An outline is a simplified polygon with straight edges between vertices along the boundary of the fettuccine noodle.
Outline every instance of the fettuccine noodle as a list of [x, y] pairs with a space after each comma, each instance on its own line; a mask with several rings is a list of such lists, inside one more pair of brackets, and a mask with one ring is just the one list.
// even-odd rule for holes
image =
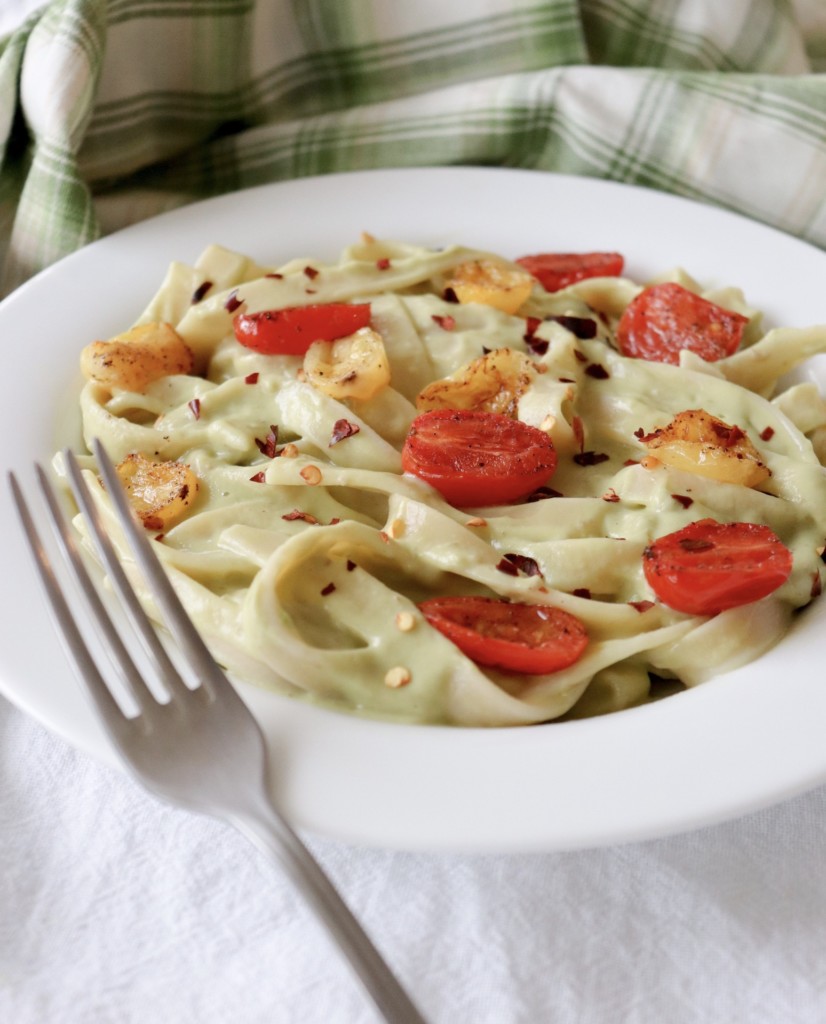
[[[100, 437], [115, 462], [135, 453], [188, 464], [199, 483], [197, 496], [181, 520], [158, 533], [156, 548], [194, 620], [220, 661], [238, 678], [338, 708], [398, 720], [480, 726], [525, 724], [621, 709], [651, 699], [653, 678], [691, 686], [756, 658], [784, 635], [795, 612], [819, 592], [826, 521], [826, 479], [818, 455], [826, 435], [826, 406], [813, 385], [801, 383], [775, 395], [778, 379], [811, 355], [826, 351], [826, 328], [760, 330], [759, 317], [733, 287], [703, 295], [750, 318], [745, 343], [740, 352], [711, 364], [685, 353], [680, 366], [623, 357], [612, 344], [615, 321], [642, 286], [625, 278], [595, 278], [549, 294], [537, 285], [517, 314], [445, 297], [445, 285], [457, 264], [493, 257], [456, 246], [436, 251], [366, 238], [329, 265], [303, 258], [273, 270], [214, 246], [192, 267], [175, 263], [139, 322], [172, 324], [194, 355], [194, 371], [162, 377], [138, 392], [87, 381], [80, 401], [85, 438]], [[422, 480], [402, 473], [400, 454], [421, 391], [491, 351], [505, 348], [526, 354], [533, 369], [513, 408], [519, 419], [550, 434], [560, 461], [548, 488], [515, 505], [455, 509]], [[708, 617], [682, 614], [655, 600], [642, 574], [643, 551], [652, 540], [703, 517], [768, 524], [793, 553], [794, 571], [770, 597]], [[368, 399], [331, 397], [305, 377], [302, 356], [263, 355], [239, 344], [233, 333], [233, 314], [329, 302], [367, 302], [389, 360], [390, 384]], [[588, 629], [589, 646], [575, 665], [548, 675], [526, 676], [480, 667], [425, 621], [417, 605], [427, 597], [455, 594], [482, 595], [558, 607], [574, 613]], [[701, 409], [747, 432], [772, 476], [759, 488], [722, 482], [650, 462], [640, 438], [687, 409]], [[580, 338], [560, 320], [557, 316], [595, 320], [595, 338]], [[507, 555], [519, 556], [537, 572], [504, 572], [500, 566]], [[117, 534], [104, 490], [96, 488], [99, 504]], [[677, 272], [670, 277], [700, 291], [692, 280]]]

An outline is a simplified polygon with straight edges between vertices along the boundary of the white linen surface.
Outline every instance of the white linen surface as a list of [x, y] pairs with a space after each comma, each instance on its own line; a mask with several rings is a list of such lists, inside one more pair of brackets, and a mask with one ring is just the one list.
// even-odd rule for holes
[[[821, 1024], [826, 1018], [826, 787], [743, 819], [678, 837], [593, 851], [527, 856], [421, 855], [358, 848], [311, 838], [310, 845], [434, 1024]], [[0, 698], [0, 1021], [16, 1024], [363, 1024], [377, 1020], [318, 928], [275, 868], [229, 827], [158, 803], [129, 779], [68, 746]]]

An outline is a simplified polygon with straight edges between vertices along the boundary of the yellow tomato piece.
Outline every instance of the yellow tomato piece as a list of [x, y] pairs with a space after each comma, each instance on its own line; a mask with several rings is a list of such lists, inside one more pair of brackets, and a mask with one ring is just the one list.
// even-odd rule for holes
[[676, 415], [668, 425], [640, 438], [642, 442], [661, 464], [719, 481], [750, 487], [757, 487], [767, 479], [771, 474], [751, 440], [739, 427], [730, 425], [703, 410], [686, 410]]
[[193, 355], [189, 348], [169, 323], [150, 323], [139, 325], [106, 341], [94, 341], [81, 351], [81, 369], [85, 377], [107, 387], [142, 393], [150, 383], [165, 376], [191, 373], [193, 366]]
[[375, 395], [390, 383], [389, 362], [381, 336], [371, 328], [365, 327], [346, 337], [333, 341], [314, 341], [305, 354], [303, 366], [306, 379], [309, 383], [332, 398], [367, 400]]
[[479, 303], [493, 307], [511, 315], [515, 314], [531, 294], [535, 279], [528, 273], [504, 263], [484, 259], [465, 262], [454, 268], [453, 275], [447, 283], [447, 287], [451, 289], [460, 303]]
[[168, 529], [187, 512], [197, 493], [199, 484], [197, 476], [187, 465], [174, 461], [152, 461], [138, 452], [127, 456], [116, 468], [118, 476], [126, 492], [130, 505], [146, 529], [156, 531]]
[[448, 408], [484, 411], [503, 414], [515, 418], [517, 414], [518, 401], [536, 376], [537, 372], [532, 362], [524, 353], [508, 348], [501, 348], [493, 351], [465, 365], [447, 377], [433, 382], [420, 392], [416, 400], [417, 409], [422, 412]]

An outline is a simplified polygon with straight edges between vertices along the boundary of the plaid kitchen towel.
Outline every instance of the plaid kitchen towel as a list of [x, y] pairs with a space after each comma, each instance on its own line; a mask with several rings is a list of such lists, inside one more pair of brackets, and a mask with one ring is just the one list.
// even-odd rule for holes
[[717, 203], [826, 247], [826, 50], [826, 5], [820, 0], [419, 0], [414, 5], [382, 0], [55, 0], [37, 7], [0, 44], [0, 288], [4, 294], [55, 260], [107, 232], [195, 199], [275, 180], [376, 167], [475, 164], [544, 169], [634, 183]]

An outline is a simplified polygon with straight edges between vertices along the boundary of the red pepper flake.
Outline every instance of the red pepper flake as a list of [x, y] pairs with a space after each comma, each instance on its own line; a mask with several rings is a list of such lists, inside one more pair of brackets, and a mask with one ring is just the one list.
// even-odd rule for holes
[[391, 265], [391, 260], [387, 257], [383, 257], [376, 260], [376, 268], [381, 271], [389, 269]]
[[620, 497], [613, 488], [609, 488], [609, 489], [606, 493], [602, 495], [602, 500], [611, 503], [616, 503], [620, 501]]
[[496, 570], [515, 577], [519, 575], [518, 568], [511, 562], [503, 558], [496, 566]]
[[586, 588], [577, 588], [572, 591], [572, 595], [576, 597], [590, 600], [592, 596], [590, 589]]
[[282, 280], [284, 275], [280, 273], [275, 272], [271, 272], [264, 275], [266, 278], [273, 279]]
[[588, 357], [582, 352], [580, 350], [574, 349], [574, 354], [577, 360], [582, 363], [588, 362]]
[[627, 603], [638, 612], [643, 613], [655, 606], [655, 602], [648, 600], [643, 600], [639, 601], [631, 601]]
[[578, 446], [581, 452], [584, 448], [584, 425], [582, 419], [576, 414], [572, 419], [571, 425], [573, 434]]
[[265, 472], [261, 471], [249, 478], [251, 482], [261, 483], [265, 483]]
[[163, 542], [165, 535], [164, 533], [159, 533], [154, 536], [154, 541], [159, 542]]
[[564, 377], [560, 377], [559, 376], [558, 381], [562, 383], [576, 383], [575, 379], [571, 378]]
[[694, 499], [688, 496], [684, 495], [676, 494], [672, 494], [671, 497], [682, 505], [683, 508], [689, 508], [693, 503]]
[[460, 302], [455, 292], [453, 288], [448, 287], [444, 289], [442, 297], [444, 301], [453, 304]]
[[278, 430], [277, 425], [270, 425], [270, 429], [265, 439], [254, 438], [256, 445], [261, 453], [269, 458], [275, 458], [278, 454], [277, 450]]
[[456, 322], [454, 317], [449, 315], [445, 316], [437, 315], [432, 315], [432, 320], [440, 327], [445, 330], [450, 331], [454, 330], [456, 326]]
[[[521, 574], [529, 577], [542, 575], [538, 562], [531, 557], [515, 553], [506, 553], [496, 568], [511, 575], [517, 575]], [[511, 568], [505, 568], [506, 565]]]
[[334, 424], [331, 439], [328, 446], [331, 447], [336, 444], [345, 439], [359, 433], [360, 429], [359, 425], [353, 423], [343, 418], [338, 420]]
[[336, 587], [334, 583], [331, 582], [321, 589], [320, 594], [323, 596], [327, 596], [335, 591]]
[[200, 398], [196, 397], [188, 402], [188, 406], [195, 420], [199, 420], [201, 413], [201, 403]]
[[535, 502], [541, 500], [553, 498], [559, 498], [563, 496], [561, 492], [547, 486], [541, 486], [531, 493], [525, 500], [527, 502]]
[[558, 323], [573, 334], [579, 339], [586, 340], [594, 338], [597, 332], [597, 326], [596, 321], [590, 318], [586, 318], [568, 315], [557, 315], [546, 318]]
[[542, 319], [538, 317], [526, 317], [526, 331], [523, 339], [526, 340], [534, 335], [542, 322]]
[[282, 519], [286, 521], [302, 521], [312, 525], [318, 525], [319, 521], [316, 517], [309, 513], [298, 509], [294, 509], [290, 512], [282, 515]]
[[698, 538], [681, 538], [679, 542], [680, 547], [687, 552], [701, 552], [713, 549], [715, 545], [712, 541]]
[[260, 376], [259, 372], [255, 371], [245, 376], [244, 380], [245, 384], [252, 385], [256, 384], [258, 381]]
[[768, 425], [759, 435], [760, 439], [764, 441], [768, 441], [774, 436], [775, 432], [774, 428]]
[[573, 461], [577, 464], [584, 467], [597, 465], [609, 460], [610, 456], [605, 453], [600, 453], [593, 451], [583, 451], [578, 454], [573, 456]]
[[532, 336], [526, 335], [524, 339], [527, 345], [533, 353], [540, 356], [547, 353], [549, 346], [549, 340], [538, 338]]
[[608, 379], [610, 376], [609, 372], [600, 363], [591, 363], [585, 368], [585, 373], [592, 378], [601, 380]]
[[237, 289], [234, 289], [229, 295], [223, 307], [230, 313], [234, 313], [242, 304], [242, 300], [238, 299], [237, 294]]
[[635, 465], [639, 465], [639, 460], [632, 459], [628, 458], [623, 463], [623, 467], [627, 467]]
[[713, 431], [717, 436], [722, 447], [730, 447], [734, 445], [746, 436], [744, 431], [738, 426], [730, 426], [717, 422], [713, 422], [711, 426]]
[[634, 432], [634, 436], [640, 441], [645, 444], [647, 444], [651, 441], [661, 436], [663, 432], [662, 429], [658, 428], [648, 434], [643, 428], [637, 428]]
[[309, 265], [304, 267], [303, 271], [304, 275], [313, 280], [319, 275], [319, 271], [315, 268]]
[[346, 564], [346, 568], [348, 572], [352, 571], [357, 567], [357, 563], [353, 561], [348, 559]]
[[813, 575], [810, 593], [812, 599], [819, 597], [822, 591], [822, 584], [819, 572], [815, 572]]
[[535, 334], [542, 322], [541, 318], [535, 317], [526, 317], [526, 331], [522, 338], [535, 355], [543, 355], [548, 351], [549, 343], [547, 340], [534, 338]]
[[335, 525], [340, 524], [341, 520], [339, 517], [335, 517], [330, 520], [330, 521], [328, 525]]
[[195, 304], [199, 302], [203, 299], [213, 286], [212, 281], [204, 281], [194, 291], [191, 298], [191, 303]]

